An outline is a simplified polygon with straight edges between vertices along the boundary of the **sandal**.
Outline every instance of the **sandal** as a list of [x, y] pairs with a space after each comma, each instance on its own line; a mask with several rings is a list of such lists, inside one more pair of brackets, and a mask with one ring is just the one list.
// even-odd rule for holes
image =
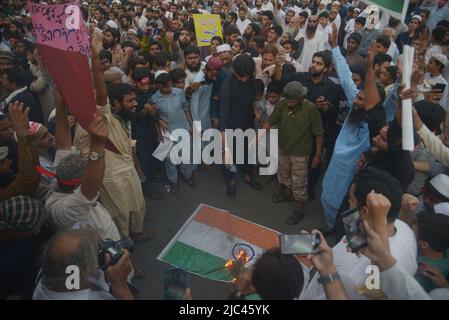
[[299, 223], [304, 217], [305, 216], [304, 211], [299, 211], [295, 209], [292, 214], [287, 220], [286, 223], [290, 225], [293, 225]]

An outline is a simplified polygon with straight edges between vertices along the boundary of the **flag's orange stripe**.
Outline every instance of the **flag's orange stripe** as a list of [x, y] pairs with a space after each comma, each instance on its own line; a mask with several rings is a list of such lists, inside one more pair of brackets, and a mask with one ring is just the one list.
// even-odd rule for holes
[[[254, 245], [266, 250], [279, 246], [279, 235], [275, 232], [235, 216], [224, 211], [218, 210], [204, 205], [194, 218], [195, 221], [202, 223], [221, 230]], [[299, 260], [309, 267], [310, 265], [310, 261], [304, 257], [299, 257], [298, 260]]]
[[194, 219], [196, 221], [221, 230], [226, 233], [228, 233], [247, 242], [255, 245], [265, 250], [279, 246], [278, 234], [272, 231], [222, 211], [205, 206], [203, 206]]

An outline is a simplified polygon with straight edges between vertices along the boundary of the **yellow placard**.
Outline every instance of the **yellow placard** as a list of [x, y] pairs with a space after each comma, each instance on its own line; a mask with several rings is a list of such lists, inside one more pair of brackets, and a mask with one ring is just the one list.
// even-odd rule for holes
[[217, 36], [222, 37], [222, 30], [220, 18], [220, 15], [214, 14], [193, 14], [194, 23], [198, 46], [209, 46], [212, 37]]

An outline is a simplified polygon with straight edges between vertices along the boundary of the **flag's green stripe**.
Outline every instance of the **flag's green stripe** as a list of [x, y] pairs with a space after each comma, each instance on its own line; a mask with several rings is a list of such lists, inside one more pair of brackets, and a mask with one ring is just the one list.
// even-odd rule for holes
[[391, 10], [398, 13], [402, 13], [403, 8], [405, 0], [369, 0], [368, 2], [382, 6], [387, 9]]
[[164, 261], [178, 267], [186, 269], [188, 271], [207, 278], [220, 281], [231, 281], [232, 277], [228, 271], [226, 270], [224, 266], [226, 262], [224, 259], [200, 250], [179, 241], [176, 241], [163, 258]]

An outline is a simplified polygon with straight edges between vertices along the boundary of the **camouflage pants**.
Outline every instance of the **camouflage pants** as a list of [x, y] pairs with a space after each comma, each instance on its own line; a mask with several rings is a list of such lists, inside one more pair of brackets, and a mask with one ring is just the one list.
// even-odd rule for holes
[[293, 197], [297, 201], [307, 201], [308, 199], [307, 184], [308, 186], [308, 167], [309, 157], [305, 156], [289, 156], [283, 155], [281, 151], [279, 151], [278, 173], [278, 177], [279, 183], [284, 185], [292, 191]]

